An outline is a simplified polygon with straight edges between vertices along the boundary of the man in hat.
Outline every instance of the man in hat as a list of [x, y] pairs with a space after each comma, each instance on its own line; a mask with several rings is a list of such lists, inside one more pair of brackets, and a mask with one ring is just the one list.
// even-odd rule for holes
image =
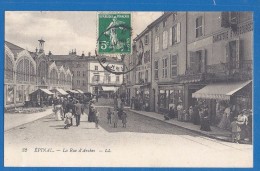
[[82, 103], [81, 105], [77, 99], [75, 106], [75, 112], [76, 122], [76, 126], [79, 126], [80, 124], [80, 118], [83, 113], [82, 112]]

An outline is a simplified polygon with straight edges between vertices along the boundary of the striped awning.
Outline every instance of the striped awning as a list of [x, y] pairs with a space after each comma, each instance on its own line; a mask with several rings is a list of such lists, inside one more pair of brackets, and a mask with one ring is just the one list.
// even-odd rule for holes
[[192, 95], [193, 98], [204, 99], [211, 99], [226, 100], [230, 100], [230, 97], [235, 93], [252, 82], [252, 80], [248, 80], [250, 81], [243, 82], [225, 83], [212, 84], [208, 85], [194, 93]]

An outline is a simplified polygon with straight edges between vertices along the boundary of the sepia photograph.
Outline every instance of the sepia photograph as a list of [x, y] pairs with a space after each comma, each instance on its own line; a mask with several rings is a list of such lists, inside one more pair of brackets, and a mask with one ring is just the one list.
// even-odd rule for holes
[[252, 11], [136, 11], [5, 11], [4, 20], [4, 161], [4, 167], [147, 167], [174, 168], [178, 167], [191, 168], [253, 168], [253, 144], [254, 140], [253, 129], [253, 98], [254, 20]]

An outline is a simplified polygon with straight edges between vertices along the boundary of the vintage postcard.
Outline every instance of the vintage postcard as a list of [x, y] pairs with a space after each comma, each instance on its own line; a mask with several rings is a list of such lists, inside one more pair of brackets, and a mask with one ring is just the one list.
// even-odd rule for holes
[[253, 122], [254, 118], [253, 103], [253, 69], [254, 25], [253, 12], [249, 11], [170, 11], [164, 12], [144, 11], [90, 11], [5, 11], [4, 69], [4, 167], [11, 167], [161, 167], [181, 167], [253, 168]]

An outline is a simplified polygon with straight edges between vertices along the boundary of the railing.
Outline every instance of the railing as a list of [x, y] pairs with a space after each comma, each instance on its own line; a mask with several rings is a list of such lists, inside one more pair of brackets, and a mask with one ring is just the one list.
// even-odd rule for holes
[[245, 80], [252, 79], [252, 69], [253, 71], [252, 64], [252, 60], [245, 60], [230, 63], [232, 62], [227, 63], [223, 63], [211, 65], [208, 65], [206, 70], [207, 75], [206, 79], [208, 80], [225, 79]]

